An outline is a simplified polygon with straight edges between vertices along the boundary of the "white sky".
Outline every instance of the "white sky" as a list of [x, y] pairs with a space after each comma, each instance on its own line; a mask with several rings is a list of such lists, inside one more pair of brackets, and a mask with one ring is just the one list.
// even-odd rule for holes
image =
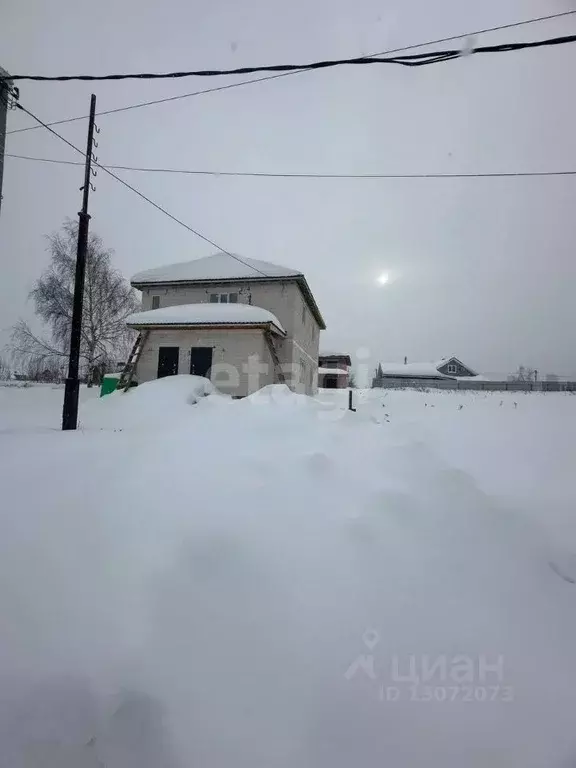
[[[555, 373], [574, 374], [576, 178], [447, 180], [302, 180], [221, 178], [125, 173], [123, 177], [170, 211], [230, 251], [304, 270], [328, 325], [322, 345], [351, 353], [368, 347], [371, 360], [431, 360], [453, 354], [482, 372], [506, 372], [524, 364]], [[365, 173], [472, 172], [576, 169], [575, 109], [571, 102], [576, 44], [551, 49], [476, 57], [413, 70], [388, 66], [352, 67], [303, 74], [100, 118], [99, 159], [103, 163], [222, 170]], [[3, 40], [0, 64], [13, 73], [97, 73], [227, 67], [358, 55], [574, 8], [571, 0], [425, 0], [280, 2], [273, 0], [144, 3], [140, 0], [53, 0], [3, 0]], [[43, 237], [79, 210], [82, 169], [6, 158], [0, 236], [0, 346], [16, 318], [33, 314], [26, 294], [48, 260]], [[211, 253], [213, 249], [100, 172], [91, 201], [92, 226], [116, 252], [116, 265], [126, 274]], [[46, 121], [87, 113], [92, 89], [102, 110], [232, 82], [235, 78], [155, 82], [20, 84], [22, 104]], [[6, 152], [75, 160], [75, 153], [44, 130], [7, 136]], [[483, 44], [576, 33], [576, 16], [484, 36]], [[84, 147], [85, 122], [57, 127], [66, 138]], [[30, 118], [11, 112], [7, 130], [31, 124]], [[382, 271], [394, 278], [384, 287], [376, 282]]]

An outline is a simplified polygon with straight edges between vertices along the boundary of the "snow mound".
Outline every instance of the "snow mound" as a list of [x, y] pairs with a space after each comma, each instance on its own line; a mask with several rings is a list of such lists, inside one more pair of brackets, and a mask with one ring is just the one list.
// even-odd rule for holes
[[[450, 398], [406, 398], [409, 422], [396, 420], [392, 400], [390, 424], [370, 421], [371, 411], [382, 413], [382, 399], [365, 402], [366, 414], [339, 411], [337, 421], [325, 420], [321, 403], [276, 384], [238, 403], [208, 394], [203, 383], [176, 376], [101, 400], [100, 411], [136, 402], [139, 419], [170, 405], [170, 419], [163, 430], [42, 434], [12, 439], [1, 466], [0, 545], [1, 652], [0, 657], [0, 764], [30, 768], [223, 768], [348, 768], [352, 765], [388, 765], [397, 768], [543, 768], [564, 768], [575, 763], [576, 587], [556, 572], [573, 567], [534, 525], [479, 487], [471, 473], [440, 457], [427, 433], [414, 424], [416, 404], [428, 430], [451, 417], [450, 447], [456, 456], [466, 452], [467, 439], [483, 441], [482, 423]], [[516, 424], [523, 409], [499, 407], [496, 399], [492, 424]]]
[[132, 388], [127, 391], [117, 391], [98, 400], [90, 401], [81, 412], [81, 427], [122, 429], [127, 428], [149, 428], [170, 427], [181, 419], [190, 417], [190, 410], [188, 406], [197, 404], [208, 396], [217, 398], [222, 401], [229, 401], [227, 397], [218, 392], [209, 380], [203, 377], [184, 374], [154, 380]]

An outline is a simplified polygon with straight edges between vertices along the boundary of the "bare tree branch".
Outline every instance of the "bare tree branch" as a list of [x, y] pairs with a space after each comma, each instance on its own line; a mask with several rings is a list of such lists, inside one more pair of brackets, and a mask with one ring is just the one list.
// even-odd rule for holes
[[[125, 349], [132, 343], [133, 333], [125, 325], [125, 318], [140, 307], [135, 291], [112, 264], [113, 251], [105, 248], [98, 234], [90, 233], [87, 254], [80, 355], [85, 366], [89, 384], [93, 382], [107, 365], [118, 357], [126, 354]], [[15, 358], [21, 362], [44, 361], [65, 357], [68, 353], [71, 327], [77, 244], [77, 223], [68, 219], [59, 231], [48, 236], [48, 250], [50, 254], [50, 264], [35, 283], [30, 295], [34, 301], [36, 313], [48, 330], [49, 339], [34, 335], [27, 323], [20, 321], [14, 326], [10, 348]]]

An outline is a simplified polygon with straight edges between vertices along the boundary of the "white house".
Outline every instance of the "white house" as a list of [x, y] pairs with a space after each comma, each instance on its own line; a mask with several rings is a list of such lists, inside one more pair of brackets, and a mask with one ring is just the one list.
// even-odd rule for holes
[[130, 282], [142, 292], [142, 311], [127, 317], [127, 324], [140, 332], [141, 342], [133, 361], [135, 378], [140, 383], [175, 373], [190, 373], [209, 377], [219, 389], [235, 396], [245, 396], [268, 384], [285, 381], [294, 390], [310, 394], [316, 390], [319, 332], [326, 327], [305, 277], [301, 272], [269, 263], [220, 252], [212, 256], [137, 273]]

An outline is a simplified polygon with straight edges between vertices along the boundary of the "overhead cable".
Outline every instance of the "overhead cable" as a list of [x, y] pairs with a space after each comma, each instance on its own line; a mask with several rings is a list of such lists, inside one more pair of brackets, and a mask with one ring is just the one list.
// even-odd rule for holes
[[[523, 20], [503, 25], [495, 26], [474, 31], [405, 46], [369, 54], [367, 58], [396, 54], [410, 50], [442, 44], [450, 41], [468, 39], [484, 34], [552, 20], [576, 14], [576, 10], [572, 10]], [[310, 70], [297, 70], [270, 75], [237, 82], [169, 97], [141, 102], [113, 109], [96, 112], [97, 117], [174, 101], [262, 82], [291, 76]], [[46, 125], [51, 126], [88, 119], [88, 115], [83, 115], [50, 122]], [[41, 125], [34, 125], [8, 131], [7, 134], [20, 133], [39, 129]]]
[[[129, 189], [171, 219], [201, 239], [244, 265], [266, 277], [269, 277], [265, 273], [239, 257], [225, 249], [217, 243], [190, 226], [172, 214], [117, 175], [107, 168], [92, 159], [92, 163], [124, 186]], [[22, 104], [18, 103], [16, 107], [24, 112], [34, 119], [43, 127], [85, 158], [85, 153], [42, 121], [35, 115], [24, 107]]]
[[[12, 81], [24, 80], [50, 82], [85, 81], [116, 81], [132, 79], [146, 80], [169, 79], [178, 79], [192, 77], [208, 77], [251, 74], [262, 72], [287, 72], [323, 69], [346, 65], [393, 64], [410, 67], [419, 67], [459, 58], [464, 54], [460, 49], [446, 50], [400, 56], [364, 56], [345, 59], [325, 60], [302, 64], [288, 64], [266, 65], [228, 69], [178, 71], [163, 73], [132, 73], [97, 75], [61, 75], [57, 76], [37, 75], [10, 75]], [[501, 44], [489, 46], [472, 47], [465, 52], [469, 56], [481, 53], [496, 53], [509, 52], [540, 47], [556, 46], [576, 42], [576, 35], [565, 36], [533, 41]]]
[[[576, 176], [576, 170], [534, 171], [460, 172], [414, 173], [377, 173], [355, 174], [340, 173], [294, 172], [251, 172], [184, 169], [153, 167], [142, 167], [106, 164], [99, 166], [106, 170], [118, 170], [158, 174], [198, 175], [202, 176], [300, 179], [340, 179], [344, 180], [367, 179], [435, 179], [450, 178], [454, 179], [479, 178], [547, 177], [562, 176]], [[6, 153], [6, 157], [46, 163], [79, 166], [85, 163], [80, 162], [48, 158], [44, 158]]]

